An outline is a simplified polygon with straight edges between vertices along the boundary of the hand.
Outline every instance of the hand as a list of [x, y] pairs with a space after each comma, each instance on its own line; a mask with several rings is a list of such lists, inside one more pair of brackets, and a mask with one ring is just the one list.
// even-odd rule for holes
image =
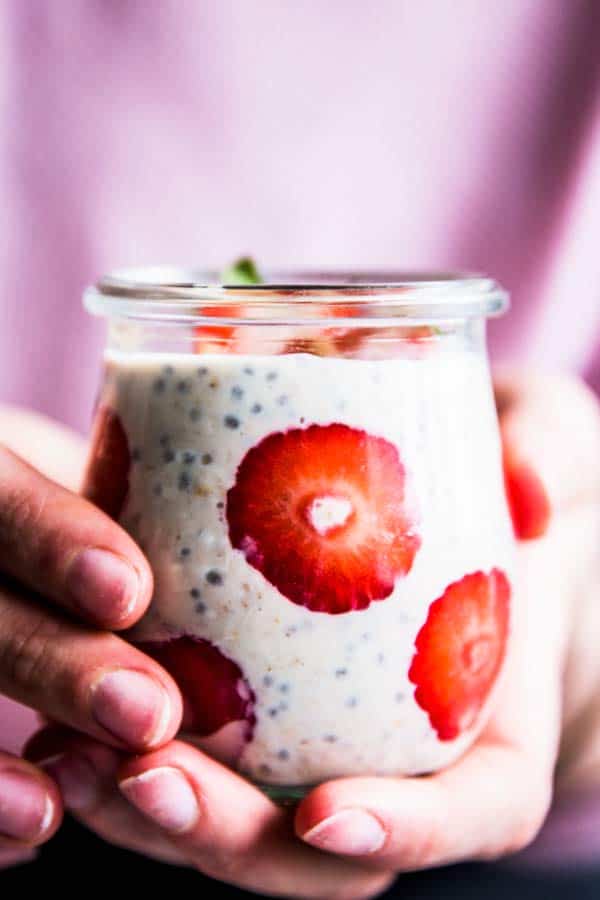
[[521, 544], [514, 597], [513, 642], [493, 718], [472, 750], [447, 771], [425, 778], [345, 778], [314, 789], [293, 814], [276, 808], [249, 784], [195, 750], [176, 741], [134, 761], [73, 732], [48, 730], [35, 737], [28, 754], [30, 760], [62, 752], [54, 770], [67, 804], [87, 824], [111, 841], [179, 864], [195, 866], [214, 877], [258, 891], [293, 897], [366, 897], [383, 889], [393, 873], [465, 859], [490, 859], [522, 848], [536, 835], [549, 806], [562, 726], [564, 738], [560, 782], [566, 785], [587, 783], [596, 761], [600, 773], [600, 728], [594, 727], [599, 711], [600, 662], [593, 650], [600, 625], [598, 541], [600, 522], [600, 418], [595, 400], [579, 383], [565, 379], [503, 378], [497, 386], [509, 486], [516, 523], [523, 537], [545, 536]]
[[[156, 664], [115, 635], [98, 629], [120, 629], [130, 626], [144, 611], [150, 599], [152, 579], [146, 559], [126, 533], [93, 506], [37, 471], [6, 447], [0, 446], [0, 693], [120, 749], [147, 750], [169, 740], [178, 729], [181, 713], [180, 693], [168, 675]], [[61, 821], [62, 803], [58, 789], [43, 770], [0, 750], [0, 867], [28, 858], [33, 847], [51, 837]], [[27, 432], [36, 453], [45, 448], [47, 467], [60, 477], [66, 475], [60, 463], [78, 457], [72, 440], [55, 427], [28, 414], [24, 419], [14, 411], [1, 411], [0, 435], [22, 435]]]
[[475, 746], [458, 763], [437, 775], [419, 779], [341, 779], [318, 787], [298, 808], [295, 820], [296, 833], [315, 847], [376, 866], [405, 871], [470, 859], [491, 859], [520, 850], [532, 840], [543, 823], [551, 801], [555, 776], [560, 790], [600, 782], [600, 662], [597, 651], [600, 628], [600, 415], [597, 402], [581, 383], [565, 378], [512, 376], [500, 379], [497, 388], [508, 487], [517, 535], [538, 540], [520, 542], [513, 605], [513, 640], [494, 716]]

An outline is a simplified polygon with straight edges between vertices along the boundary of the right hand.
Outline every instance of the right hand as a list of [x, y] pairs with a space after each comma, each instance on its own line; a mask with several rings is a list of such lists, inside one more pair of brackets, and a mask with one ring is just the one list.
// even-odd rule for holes
[[[41, 473], [0, 443], [0, 693], [121, 751], [146, 751], [157, 748], [176, 734], [181, 720], [181, 698], [175, 683], [157, 664], [110, 631], [128, 628], [140, 618], [149, 603], [153, 579], [147, 562], [136, 544], [120, 527], [90, 503]], [[34, 766], [0, 749], [0, 867], [28, 859], [33, 847], [47, 840], [58, 828], [62, 815], [62, 801], [55, 782], [44, 772], [44, 760]], [[0, 440], [13, 443], [26, 433], [34, 453], [43, 448], [55, 454], [46, 468], [62, 477], [60, 455], [81, 459], [60, 429], [28, 414], [0, 410]], [[63, 480], [75, 483], [81, 473], [69, 472]]]

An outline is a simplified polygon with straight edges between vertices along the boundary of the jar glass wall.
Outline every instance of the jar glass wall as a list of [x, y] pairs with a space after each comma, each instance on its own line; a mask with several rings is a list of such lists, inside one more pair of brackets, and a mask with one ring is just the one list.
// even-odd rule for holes
[[149, 612], [128, 636], [172, 673], [185, 698], [184, 736], [277, 795], [291, 795], [327, 778], [357, 774], [418, 774], [450, 765], [472, 742], [485, 723], [508, 642], [513, 538], [503, 486], [500, 445], [485, 343], [485, 319], [504, 310], [506, 295], [489, 279], [446, 276], [275, 275], [259, 286], [227, 288], [196, 272], [155, 269], [111, 276], [85, 294], [88, 309], [109, 319], [106, 362], [84, 492], [135, 537], [154, 568], [155, 590]]

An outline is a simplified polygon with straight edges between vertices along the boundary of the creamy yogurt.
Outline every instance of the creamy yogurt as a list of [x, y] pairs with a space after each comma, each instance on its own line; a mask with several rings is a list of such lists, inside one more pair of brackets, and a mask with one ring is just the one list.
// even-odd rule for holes
[[[239, 667], [243, 680], [239, 688], [252, 698], [252, 722], [229, 761], [257, 782], [274, 785], [309, 785], [333, 776], [370, 773], [411, 774], [433, 771], [451, 763], [467, 748], [483, 725], [489, 705], [453, 739], [441, 738], [427, 710], [418, 703], [409, 673], [417, 639], [434, 601], [471, 572], [511, 571], [513, 544], [501, 473], [499, 440], [487, 361], [469, 350], [434, 350], [404, 358], [379, 360], [324, 358], [307, 354], [269, 356], [109, 353], [101, 404], [117, 412], [131, 452], [128, 495], [119, 520], [144, 549], [155, 574], [155, 589], [151, 608], [131, 637], [139, 642], [159, 641], [183, 634], [207, 640]], [[226, 502], [243, 458], [268, 435], [336, 422], [388, 441], [397, 448], [405, 473], [406, 507], [421, 541], [408, 574], [398, 577], [389, 596], [372, 601], [367, 608], [335, 615], [313, 611], [283, 596], [229, 539]], [[318, 500], [311, 511], [316, 529], [324, 533], [348, 516], [347, 500], [336, 498], [330, 503]], [[199, 743], [221, 754], [212, 737]], [[236, 731], [234, 722], [222, 731]]]

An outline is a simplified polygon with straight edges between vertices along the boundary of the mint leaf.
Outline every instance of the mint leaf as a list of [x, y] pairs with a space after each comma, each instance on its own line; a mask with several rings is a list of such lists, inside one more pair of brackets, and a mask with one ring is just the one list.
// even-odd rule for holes
[[237, 260], [231, 265], [222, 271], [220, 278], [221, 284], [234, 286], [237, 285], [253, 285], [262, 283], [262, 279], [252, 257], [242, 257]]

